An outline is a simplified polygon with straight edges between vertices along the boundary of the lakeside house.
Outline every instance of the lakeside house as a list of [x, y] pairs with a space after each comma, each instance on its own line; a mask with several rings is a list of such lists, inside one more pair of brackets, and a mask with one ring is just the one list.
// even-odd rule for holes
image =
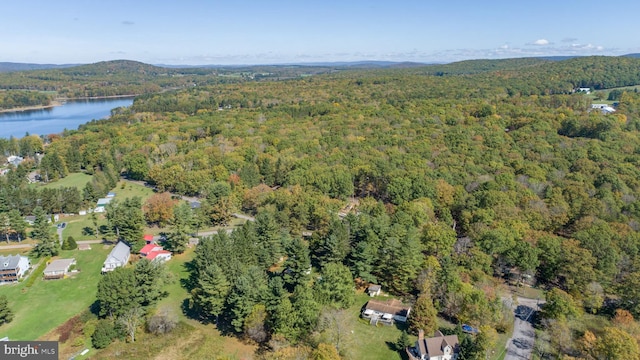
[[16, 282], [23, 277], [31, 265], [28, 257], [19, 255], [15, 254], [17, 255], [0, 256], [0, 284], [5, 283]]
[[104, 273], [112, 271], [119, 267], [125, 266], [128, 262], [130, 257], [130, 247], [123, 242], [118, 242], [112, 250], [105, 261], [102, 268], [102, 273]]

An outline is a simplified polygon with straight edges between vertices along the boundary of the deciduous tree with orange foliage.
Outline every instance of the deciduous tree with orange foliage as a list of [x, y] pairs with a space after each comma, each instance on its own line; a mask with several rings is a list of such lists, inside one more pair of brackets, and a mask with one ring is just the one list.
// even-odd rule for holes
[[173, 199], [169, 192], [160, 193], [152, 195], [145, 203], [143, 207], [144, 215], [148, 224], [155, 224], [161, 227], [166, 226], [173, 217], [173, 210], [178, 200]]

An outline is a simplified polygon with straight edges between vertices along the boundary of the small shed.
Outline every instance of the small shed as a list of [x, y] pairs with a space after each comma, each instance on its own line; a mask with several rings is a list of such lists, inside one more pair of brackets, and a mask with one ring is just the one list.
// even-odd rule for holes
[[381, 285], [379, 285], [371, 284], [367, 289], [367, 291], [370, 297], [372, 297], [379, 296], [381, 292]]
[[43, 274], [45, 279], [60, 279], [65, 277], [69, 271], [69, 269], [71, 266], [76, 264], [76, 260], [73, 258], [69, 259], [58, 259], [51, 261], [45, 269]]
[[97, 202], [97, 207], [104, 207], [111, 202], [112, 198], [99, 198]]
[[146, 234], [142, 236], [146, 244], [152, 244], [156, 241], [154, 241], [154, 236], [150, 234]]

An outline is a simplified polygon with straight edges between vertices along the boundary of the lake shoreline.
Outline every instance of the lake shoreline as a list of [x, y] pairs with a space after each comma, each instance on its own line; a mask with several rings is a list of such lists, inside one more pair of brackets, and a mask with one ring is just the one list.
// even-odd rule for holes
[[50, 103], [51, 104], [45, 105], [38, 105], [28, 106], [18, 107], [7, 109], [0, 109], [0, 113], [22, 112], [26, 111], [41, 110], [52, 108], [58, 106], [60, 106], [64, 104], [64, 102], [56, 100], [55, 100]]
[[138, 95], [133, 94], [129, 95], [114, 95], [108, 96], [88, 97], [66, 98], [58, 98], [54, 100], [48, 105], [36, 105], [30, 106], [18, 107], [7, 109], [0, 109], [0, 113], [24, 112], [26, 111], [43, 110], [48, 109], [63, 105], [67, 102], [72, 101], [93, 100], [108, 99], [129, 98], [133, 98]]

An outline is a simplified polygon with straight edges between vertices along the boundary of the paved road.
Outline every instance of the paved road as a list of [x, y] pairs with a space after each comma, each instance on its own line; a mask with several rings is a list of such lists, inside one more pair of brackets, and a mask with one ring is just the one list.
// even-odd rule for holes
[[539, 310], [538, 300], [526, 298], [517, 297], [517, 306], [513, 303], [515, 317], [514, 328], [512, 338], [508, 341], [507, 346], [505, 360], [527, 360], [531, 358], [535, 339], [535, 332], [532, 323], [533, 313]]
[[13, 244], [11, 245], [0, 245], [0, 250], [21, 249], [26, 248], [31, 248], [35, 245], [31, 244]]

